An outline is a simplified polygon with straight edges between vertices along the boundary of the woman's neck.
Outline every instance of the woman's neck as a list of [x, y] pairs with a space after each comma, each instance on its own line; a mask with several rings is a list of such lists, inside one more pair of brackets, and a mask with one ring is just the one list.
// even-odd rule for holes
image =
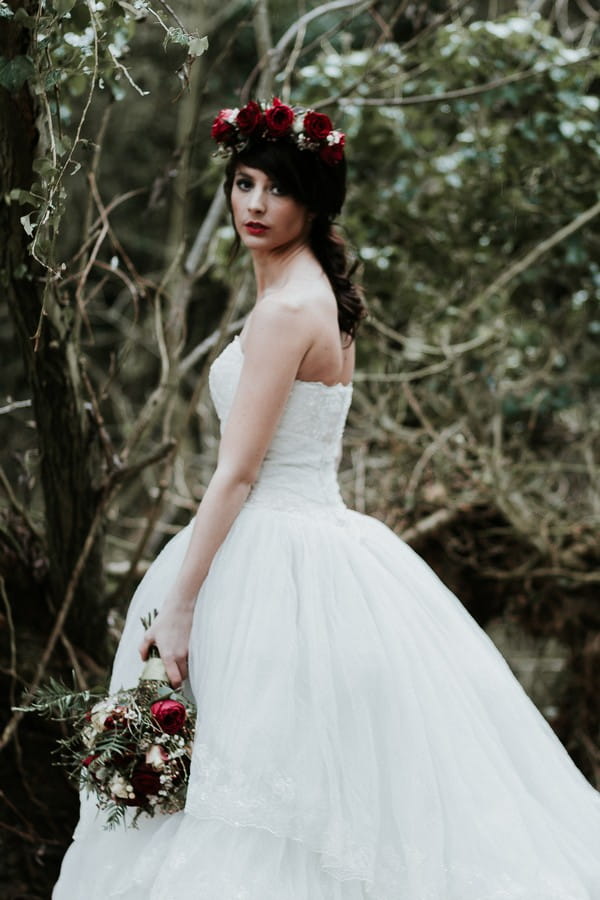
[[298, 244], [273, 252], [262, 253], [258, 251], [252, 252], [252, 257], [257, 289], [257, 299], [261, 298], [267, 293], [285, 287], [295, 275], [310, 271], [316, 262], [308, 246], [303, 243]]

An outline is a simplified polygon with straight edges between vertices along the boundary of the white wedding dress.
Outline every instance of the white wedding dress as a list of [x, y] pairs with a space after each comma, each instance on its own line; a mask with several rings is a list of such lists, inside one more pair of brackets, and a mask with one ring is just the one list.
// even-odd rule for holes
[[[600, 900], [600, 796], [585, 780], [487, 636], [426, 564], [381, 522], [345, 508], [336, 482], [336, 463], [352, 387], [297, 381], [253, 490], [216, 555], [197, 602], [190, 649], [190, 685], [199, 711], [186, 812], [141, 820], [138, 828], [106, 830], [92, 800], [83, 798], [81, 819], [53, 895], [54, 900], [549, 900]], [[161, 604], [177, 571], [191, 533], [189, 524], [167, 545], [146, 574], [133, 600], [113, 670], [112, 688], [135, 685], [140, 671], [141, 616]], [[244, 356], [237, 338], [216, 359], [210, 373], [211, 394], [222, 422], [230, 409]]]

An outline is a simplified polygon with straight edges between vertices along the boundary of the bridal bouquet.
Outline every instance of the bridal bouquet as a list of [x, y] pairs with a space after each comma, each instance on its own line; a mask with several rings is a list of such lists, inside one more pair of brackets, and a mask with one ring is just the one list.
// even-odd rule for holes
[[73, 692], [55, 679], [34, 694], [27, 708], [68, 724], [69, 735], [59, 741], [60, 762], [77, 783], [95, 796], [98, 807], [107, 811], [106, 827], [113, 827], [120, 821], [125, 821], [126, 808], [135, 807], [133, 826], [141, 814], [173, 813], [183, 809], [187, 789], [196, 716], [195, 708], [183, 694], [172, 689], [156, 649], [152, 648], [137, 687], [102, 697], [95, 691]]

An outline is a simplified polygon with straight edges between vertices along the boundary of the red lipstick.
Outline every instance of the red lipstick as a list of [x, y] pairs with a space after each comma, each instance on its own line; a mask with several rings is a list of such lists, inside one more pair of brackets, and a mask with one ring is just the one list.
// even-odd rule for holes
[[262, 223], [252, 221], [244, 223], [244, 227], [249, 234], [255, 235], [259, 235], [263, 234], [268, 230], [268, 226], [262, 224]]

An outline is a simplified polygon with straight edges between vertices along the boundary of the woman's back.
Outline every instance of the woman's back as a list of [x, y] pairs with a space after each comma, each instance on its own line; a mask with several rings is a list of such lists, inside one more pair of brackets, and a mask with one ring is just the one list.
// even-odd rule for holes
[[[312, 504], [337, 507], [342, 503], [337, 483], [337, 468], [344, 426], [352, 395], [352, 384], [327, 385], [317, 381], [295, 380], [285, 408], [262, 464], [258, 478], [254, 484], [246, 503], [274, 504], [276, 508]], [[243, 362], [243, 350], [240, 338], [236, 337], [222, 352], [212, 365], [209, 380], [211, 395], [221, 422], [225, 423], [233, 401]]]

